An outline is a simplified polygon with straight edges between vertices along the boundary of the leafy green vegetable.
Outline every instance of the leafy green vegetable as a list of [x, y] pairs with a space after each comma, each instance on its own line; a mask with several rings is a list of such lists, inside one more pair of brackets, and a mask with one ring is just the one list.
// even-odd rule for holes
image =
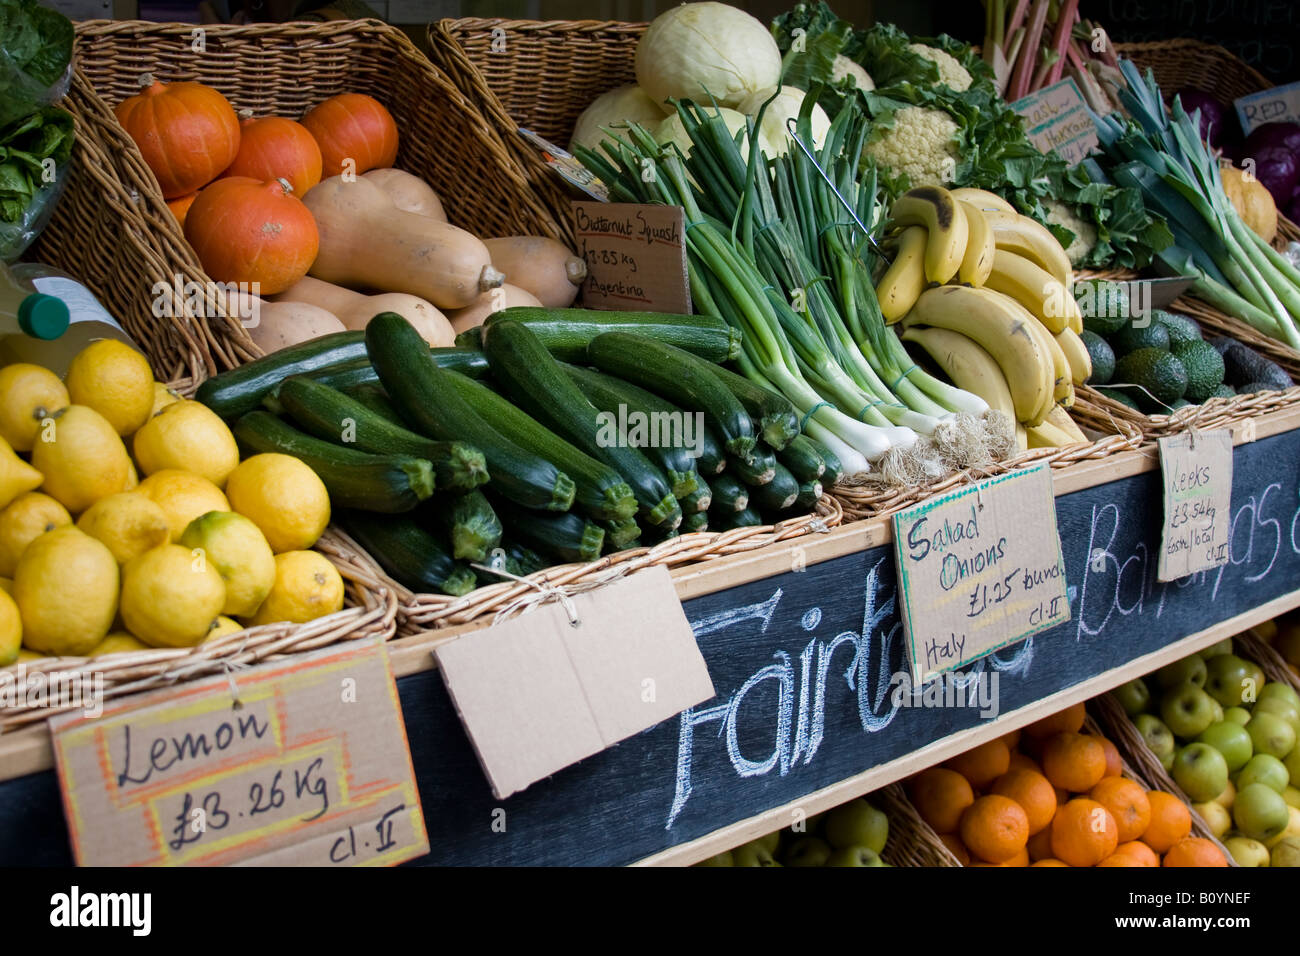
[[73, 118], [68, 112], [52, 107], [45, 107], [7, 126], [0, 128], [0, 223], [17, 223], [21, 221], [28, 206], [40, 190], [49, 184], [44, 162], [52, 158], [54, 174], [62, 175], [70, 157], [73, 138]]
[[71, 60], [74, 40], [74, 30], [70, 20], [57, 11], [41, 6], [34, 0], [0, 0], [0, 123], [8, 123], [48, 103], [47, 90], [62, 78]]

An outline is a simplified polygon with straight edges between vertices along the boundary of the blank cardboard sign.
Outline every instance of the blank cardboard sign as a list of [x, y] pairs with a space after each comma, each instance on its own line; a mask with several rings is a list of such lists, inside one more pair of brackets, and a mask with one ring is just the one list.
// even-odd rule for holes
[[666, 568], [656, 567], [570, 599], [577, 624], [572, 624], [568, 610], [560, 603], [545, 604], [508, 621], [452, 641], [433, 650], [449, 692], [496, 797], [500, 799], [714, 696], [714, 688]]

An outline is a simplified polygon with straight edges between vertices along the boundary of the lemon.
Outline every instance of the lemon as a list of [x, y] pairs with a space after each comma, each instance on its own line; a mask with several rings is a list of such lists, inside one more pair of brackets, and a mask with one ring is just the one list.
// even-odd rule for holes
[[102, 498], [83, 513], [76, 523], [78, 528], [104, 543], [120, 565], [141, 553], [171, 540], [170, 530], [167, 516], [159, 505], [146, 495], [130, 490]]
[[6, 442], [0, 439], [0, 508], [6, 507], [19, 496], [40, 486], [45, 479], [41, 472], [21, 459]]
[[43, 660], [50, 656], [46, 654], [30, 650], [24, 647], [18, 655], [16, 660], [19, 662], [26, 662]]
[[228, 478], [227, 493], [233, 510], [251, 519], [261, 530], [275, 553], [311, 548], [318, 539], [330, 521], [330, 500], [323, 482], [308, 465], [288, 455], [269, 453], [252, 456], [237, 467]]
[[90, 343], [71, 360], [65, 380], [71, 402], [93, 408], [105, 417], [120, 436], [130, 436], [147, 421], [154, 402], [154, 379], [148, 360], [139, 352], [124, 343], [114, 339], [103, 339]]
[[105, 545], [76, 528], [68, 526], [43, 534], [30, 544], [19, 561], [14, 578], [14, 598], [21, 614], [24, 628], [23, 642], [30, 649], [56, 655], [82, 656], [103, 639], [112, 625], [118, 606], [119, 576], [117, 563]]
[[146, 650], [151, 650], [150, 646], [146, 644], [127, 632], [118, 631], [110, 633], [87, 653], [87, 657], [98, 657], [110, 654]]
[[42, 422], [54, 413], [70, 404], [69, 394], [63, 382], [52, 372], [40, 366], [26, 363], [15, 363], [0, 369], [0, 434], [15, 450], [25, 452], [32, 449]]
[[22, 643], [22, 621], [17, 604], [8, 593], [0, 592], [0, 667], [12, 664], [18, 659]]
[[151, 418], [159, 413], [163, 408], [182, 400], [180, 395], [172, 390], [163, 383], [155, 381], [153, 385], [153, 402], [150, 413]]
[[304, 623], [340, 610], [344, 599], [344, 584], [339, 572], [323, 555], [313, 551], [295, 550], [279, 554], [275, 556], [276, 578], [270, 592], [256, 613], [247, 623], [251, 626], [287, 621], [297, 623]]
[[13, 592], [13, 582], [12, 578], [4, 577], [0, 577], [0, 590], [12, 596]]
[[32, 465], [44, 475], [43, 491], [60, 502], [73, 514], [80, 513], [100, 498], [123, 490], [128, 478], [130, 463], [125, 447], [111, 424], [92, 408], [75, 404], [67, 407], [50, 425], [43, 427], [31, 453]]
[[243, 626], [231, 618], [226, 616], [219, 616], [216, 619], [212, 628], [204, 638], [205, 643], [229, 634], [238, 632], [244, 630]]
[[258, 527], [249, 518], [227, 511], [214, 511], [197, 518], [186, 528], [178, 542], [186, 548], [202, 550], [221, 576], [226, 586], [226, 602], [221, 613], [228, 616], [250, 616], [255, 612], [270, 591], [275, 579], [276, 569], [274, 555]]
[[133, 461], [129, 461], [128, 477], [123, 490], [133, 490], [139, 485], [139, 476]]
[[225, 602], [225, 587], [219, 574], [212, 564], [189, 549], [175, 544], [166, 544], [133, 558], [123, 567], [121, 603], [122, 617], [128, 630], [147, 644], [154, 646], [184, 647], [196, 645], [206, 637]]
[[165, 407], [157, 416], [150, 419], [133, 437], [133, 451], [144, 475], [151, 475], [162, 469], [181, 469], [204, 477], [219, 487], [224, 485], [229, 475], [239, 463], [238, 447], [230, 430], [218, 415], [197, 401], [181, 400]]
[[192, 473], [174, 469], [165, 469], [151, 475], [139, 483], [134, 493], [145, 495], [156, 503], [166, 516], [172, 541], [176, 542], [191, 521], [211, 511], [230, 511], [231, 507], [225, 495], [210, 481]]
[[68, 512], [59, 502], [47, 495], [39, 492], [28, 492], [19, 496], [0, 512], [0, 575], [11, 578], [22, 554], [31, 541], [48, 531], [72, 524], [72, 519]]

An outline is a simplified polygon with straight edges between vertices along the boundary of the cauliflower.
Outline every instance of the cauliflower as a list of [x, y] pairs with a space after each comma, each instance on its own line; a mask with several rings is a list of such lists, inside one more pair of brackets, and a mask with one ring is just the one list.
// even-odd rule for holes
[[1087, 259], [1098, 239], [1098, 233], [1095, 225], [1080, 218], [1068, 204], [1058, 200], [1048, 200], [1044, 204], [1048, 212], [1047, 218], [1049, 223], [1063, 227], [1074, 233], [1074, 238], [1066, 250], [1066, 254], [1072, 265], [1077, 267]]
[[853, 85], [865, 92], [870, 92], [876, 88], [872, 78], [863, 67], [854, 61], [842, 55], [837, 55], [833, 61], [832, 70], [832, 82], [837, 84], [847, 76], [852, 77]]
[[894, 176], [906, 174], [910, 187], [951, 184], [954, 179], [957, 157], [956, 138], [959, 126], [949, 115], [941, 111], [924, 107], [908, 106], [895, 112], [893, 126], [884, 130], [867, 145], [866, 152]]
[[964, 92], [972, 85], [972, 77], [956, 58], [943, 50], [919, 43], [912, 43], [907, 46], [911, 51], [934, 63], [938, 69], [940, 82], [957, 92]]

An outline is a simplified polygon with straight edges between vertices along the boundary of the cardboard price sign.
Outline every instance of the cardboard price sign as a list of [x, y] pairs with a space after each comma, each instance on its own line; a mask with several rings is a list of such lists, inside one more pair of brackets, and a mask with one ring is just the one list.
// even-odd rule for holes
[[1206, 432], [1186, 433], [1159, 440], [1164, 499], [1164, 515], [1157, 578], [1163, 582], [1176, 580], [1198, 571], [1220, 567], [1228, 562], [1232, 520], [1231, 497], [1233, 465], [1231, 432], [1227, 428]]
[[495, 795], [499, 800], [714, 696], [713, 685], [666, 568], [654, 567], [600, 588], [573, 596], [567, 609], [562, 603], [545, 604], [508, 621], [439, 646], [433, 651], [448, 690]]
[[893, 524], [903, 620], [914, 679], [919, 683], [943, 671], [959, 668], [989, 653], [1070, 619], [1070, 613], [1049, 468], [1041, 465], [983, 481], [958, 491], [921, 503], [894, 515]]
[[585, 260], [589, 272], [583, 287], [583, 303], [588, 308], [628, 311], [654, 311], [687, 315], [692, 311], [687, 266], [684, 211], [682, 207], [647, 204], [573, 201], [573, 208], [579, 255]]
[[237, 673], [234, 680], [221, 676], [105, 706], [99, 719], [76, 713], [50, 718], [54, 752], [75, 856], [79, 865], [390, 865], [427, 853], [428, 843], [394, 680], [382, 642], [362, 641]]
[[1055, 151], [1070, 166], [1078, 165], [1099, 143], [1095, 124], [1073, 79], [1068, 77], [1011, 104], [1012, 108], [1021, 116], [1028, 137], [1044, 153]]
[[1268, 123], [1279, 122], [1295, 122], [1300, 120], [1300, 81], [1238, 98], [1233, 102], [1244, 133], [1248, 135], [1257, 127]]

